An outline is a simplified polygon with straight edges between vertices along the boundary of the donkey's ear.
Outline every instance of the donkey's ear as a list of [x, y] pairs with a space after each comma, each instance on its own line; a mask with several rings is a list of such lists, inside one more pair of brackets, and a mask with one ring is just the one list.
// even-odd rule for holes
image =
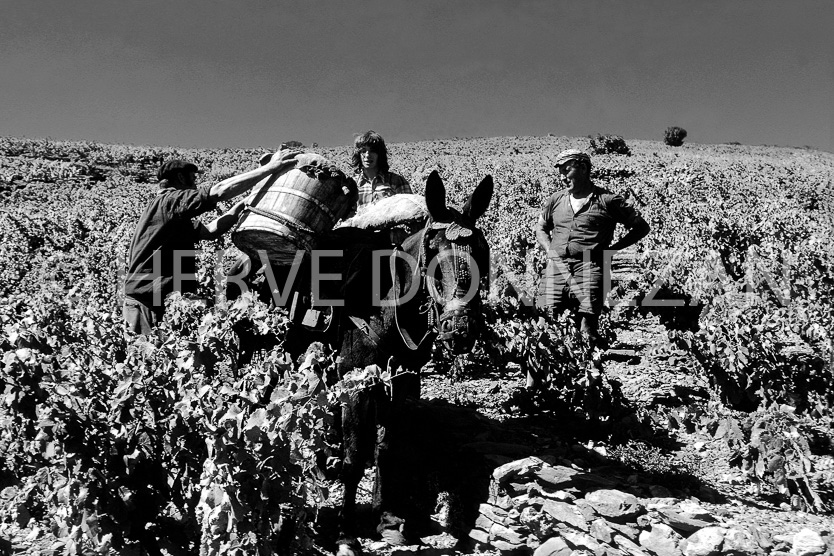
[[428, 177], [426, 183], [425, 197], [427, 209], [433, 220], [438, 221], [442, 221], [448, 217], [448, 210], [446, 206], [446, 194], [445, 187], [437, 171], [435, 169]]
[[463, 208], [463, 214], [473, 222], [485, 213], [493, 195], [494, 185], [492, 175], [486, 175], [470, 196]]

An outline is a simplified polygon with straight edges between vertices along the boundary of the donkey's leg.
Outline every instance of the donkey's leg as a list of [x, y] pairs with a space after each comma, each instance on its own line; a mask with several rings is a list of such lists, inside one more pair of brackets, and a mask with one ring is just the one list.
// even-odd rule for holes
[[374, 487], [374, 509], [381, 518], [378, 530], [386, 542], [393, 545], [405, 543], [405, 520], [413, 521], [415, 517], [415, 501], [418, 497], [420, 485], [416, 483], [415, 462], [420, 461], [420, 455], [408, 450], [412, 443], [413, 424], [408, 422], [409, 415], [406, 411], [407, 401], [419, 392], [419, 378], [415, 372], [396, 376], [392, 382], [393, 392], [383, 393], [377, 399], [377, 433], [375, 457], [376, 471], [376, 481]]
[[401, 434], [397, 421], [399, 416], [393, 406], [389, 403], [384, 416], [377, 424], [377, 437], [375, 458], [376, 474], [374, 485], [373, 500], [374, 514], [378, 516], [380, 520], [376, 530], [388, 544], [393, 546], [409, 544], [403, 534], [404, 517], [402, 509], [408, 490], [405, 486], [400, 466], [402, 458], [397, 454], [398, 444], [396, 440]]
[[343, 458], [341, 478], [344, 488], [343, 504], [340, 516], [340, 524], [341, 532], [346, 535], [354, 535], [356, 531], [356, 499], [358, 486], [364, 474], [365, 465], [373, 453], [373, 419], [374, 405], [372, 397], [369, 392], [361, 391], [351, 394], [347, 402], [342, 406], [341, 415], [343, 450]]

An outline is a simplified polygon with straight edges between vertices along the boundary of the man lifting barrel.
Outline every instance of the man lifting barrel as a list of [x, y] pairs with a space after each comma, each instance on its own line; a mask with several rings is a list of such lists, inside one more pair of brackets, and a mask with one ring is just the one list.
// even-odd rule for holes
[[163, 318], [165, 297], [174, 291], [192, 293], [196, 291], [196, 246], [198, 241], [216, 239], [233, 227], [245, 206], [243, 202], [237, 203], [227, 212], [206, 225], [193, 219], [201, 214], [214, 210], [219, 201], [229, 200], [248, 191], [263, 178], [280, 172], [295, 161], [296, 151], [280, 151], [272, 156], [259, 167], [212, 185], [197, 185], [198, 166], [179, 159], [166, 161], [158, 170], [159, 187], [157, 193], [143, 212], [135, 229], [130, 248], [127, 272], [124, 287], [125, 298], [123, 312], [126, 331], [145, 335]]

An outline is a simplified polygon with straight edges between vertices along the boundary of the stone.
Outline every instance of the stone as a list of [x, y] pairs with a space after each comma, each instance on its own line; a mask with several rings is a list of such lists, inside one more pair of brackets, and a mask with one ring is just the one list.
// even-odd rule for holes
[[565, 523], [577, 529], [587, 532], [589, 528], [587, 521], [580, 511], [574, 506], [566, 503], [546, 500], [541, 509], [558, 522]]
[[682, 515], [669, 509], [658, 509], [657, 512], [664, 523], [680, 531], [689, 533], [694, 532], [706, 527], [711, 526], [709, 522], [699, 519]]
[[592, 473], [588, 473], [586, 472], [575, 478], [575, 481], [599, 487], [613, 487], [618, 485], [618, 481], [611, 479]]
[[614, 531], [604, 519], [596, 519], [591, 523], [589, 532], [599, 541], [606, 544], [611, 544]]
[[508, 511], [502, 508], [485, 503], [481, 503], [479, 507], [479, 513], [496, 523], [505, 523], [508, 516]]
[[541, 512], [532, 506], [528, 506], [523, 509], [519, 517], [519, 521], [524, 524], [532, 522], [537, 522], [541, 517]]
[[528, 494], [532, 500], [532, 498], [545, 498], [563, 501], [572, 501], [576, 499], [576, 496], [564, 490], [560, 490], [552, 491], [545, 488], [541, 485], [535, 483], [531, 483], [528, 487]]
[[589, 492], [585, 495], [585, 499], [589, 502], [597, 513], [608, 518], [617, 518], [626, 519], [634, 517], [644, 512], [643, 506], [639, 503], [639, 499], [635, 496], [615, 489], [601, 489]]
[[478, 529], [471, 529], [468, 536], [478, 542], [485, 544], [489, 544], [489, 534], [485, 531]]
[[553, 537], [545, 541], [534, 551], [533, 556], [569, 556], [572, 550], [562, 538], [558, 537]]
[[515, 508], [523, 508], [530, 504], [531, 496], [529, 493], [530, 492], [528, 489], [528, 493], [523, 494], [512, 498], [513, 510], [509, 511], [516, 511]]
[[773, 535], [773, 547], [774, 551], [782, 551], [789, 552], [791, 549], [793, 541], [793, 535], [783, 534], [785, 535]]
[[501, 495], [499, 496], [490, 496], [489, 501], [490, 504], [498, 508], [502, 509], [506, 511], [513, 508], [513, 504], [511, 496], [506, 495]]
[[729, 528], [725, 534], [722, 549], [723, 553], [750, 554], [761, 554], [765, 552], [759, 545], [749, 531], [735, 528]]
[[653, 497], [655, 498], [650, 498], [645, 501], [645, 506], [649, 509], [653, 509], [668, 508], [674, 506], [680, 502], [680, 500], [676, 498], [670, 497]]
[[0, 490], [0, 498], [7, 502], [16, 496], [18, 491], [18, 488], [14, 486], [9, 486]]
[[759, 546], [761, 548], [768, 552], [772, 549], [774, 545], [773, 540], [770, 534], [767, 530], [761, 529], [757, 527], [752, 527], [749, 532], [755, 541]]
[[493, 547], [501, 551], [513, 552], [522, 549], [526, 550], [526, 544], [520, 544], [510, 543], [505, 541], [499, 540], [495, 540], [490, 543]]
[[526, 535], [499, 524], [493, 524], [489, 531], [490, 538], [500, 539], [508, 542], [512, 544], [520, 544], [524, 543], [525, 537]]
[[603, 460], [609, 456], [608, 451], [604, 446], [596, 446], [592, 448], [593, 452], [594, 452], [600, 456]]
[[574, 478], [578, 473], [577, 471], [568, 467], [559, 465], [545, 465], [536, 471], [535, 474], [538, 480], [548, 485], [552, 488], [561, 489], [572, 484]]
[[793, 538], [793, 546], [791, 552], [797, 556], [812, 556], [826, 552], [826, 545], [820, 534], [808, 528], [804, 528], [796, 533]]
[[727, 530], [721, 527], [710, 526], [700, 530], [688, 537], [686, 546], [683, 550], [684, 556], [712, 556], [720, 554], [723, 543], [723, 540]]
[[574, 502], [574, 506], [578, 508], [588, 522], [592, 521], [598, 517], [597, 513], [592, 505], [586, 500], [582, 499], [579, 499]]
[[436, 549], [442, 549], [447, 551], [446, 554], [451, 549], [452, 549], [460, 542], [457, 538], [448, 533], [439, 533], [439, 534], [422, 537], [420, 539], [424, 544]]
[[613, 522], [608, 522], [608, 525], [618, 533], [632, 541], [637, 542], [640, 531], [636, 527], [626, 524], [620, 524]]
[[679, 546], [682, 537], [673, 529], [669, 526], [661, 523], [653, 526], [650, 531], [642, 531], [639, 536], [639, 544], [647, 550], [659, 556], [680, 556], [681, 552]]
[[547, 497], [556, 500], [568, 502], [572, 502], [576, 500], [577, 496], [566, 490], [560, 490], [549, 494]]
[[629, 539], [618, 534], [614, 536], [613, 541], [617, 546], [633, 556], [648, 556], [649, 553], [634, 542]]
[[545, 464], [542, 460], [533, 456], [514, 461], [503, 465], [493, 470], [493, 479], [501, 484], [513, 477], [529, 475], [534, 470], [540, 469]]
[[527, 495], [531, 486], [534, 486], [534, 483], [522, 483], [511, 481], [504, 484], [504, 485], [514, 498], [518, 498], [520, 494], [521, 495]]
[[587, 550], [593, 552], [599, 551], [602, 547], [594, 538], [587, 534], [575, 532], [563, 532], [562, 537], [577, 550]]
[[686, 500], [679, 503], [677, 513], [685, 516], [691, 518], [703, 520], [709, 522], [715, 522], [716, 520], [709, 511], [698, 504], [690, 500]]
[[565, 490], [547, 491], [539, 485], [536, 485], [530, 488], [530, 492], [531, 496], [555, 500], [567, 502], [572, 502], [577, 499], [575, 495]]
[[482, 514], [477, 517], [474, 527], [482, 530], [489, 531], [489, 530], [495, 522], [492, 521], [488, 518]]

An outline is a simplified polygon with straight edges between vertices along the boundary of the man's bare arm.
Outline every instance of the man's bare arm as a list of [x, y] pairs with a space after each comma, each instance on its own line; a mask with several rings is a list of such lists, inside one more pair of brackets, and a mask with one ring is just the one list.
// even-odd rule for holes
[[534, 227], [535, 234], [537, 242], [545, 252], [549, 252], [551, 238], [544, 218], [540, 216]]
[[270, 159], [264, 164], [254, 169], [226, 179], [212, 186], [209, 193], [211, 197], [217, 200], [229, 200], [237, 196], [246, 192], [265, 177], [277, 173], [295, 163], [294, 157], [300, 152], [293, 150], [282, 150], [272, 155]]
[[648, 235], [651, 229], [649, 224], [641, 217], [638, 218], [634, 226], [618, 241], [609, 248], [612, 250], [621, 250], [635, 244]]
[[201, 240], [213, 240], [218, 238], [230, 230], [237, 222], [241, 213], [245, 207], [245, 201], [240, 201], [234, 205], [231, 209], [211, 222], [207, 225], [200, 224], [198, 228], [199, 236]]

